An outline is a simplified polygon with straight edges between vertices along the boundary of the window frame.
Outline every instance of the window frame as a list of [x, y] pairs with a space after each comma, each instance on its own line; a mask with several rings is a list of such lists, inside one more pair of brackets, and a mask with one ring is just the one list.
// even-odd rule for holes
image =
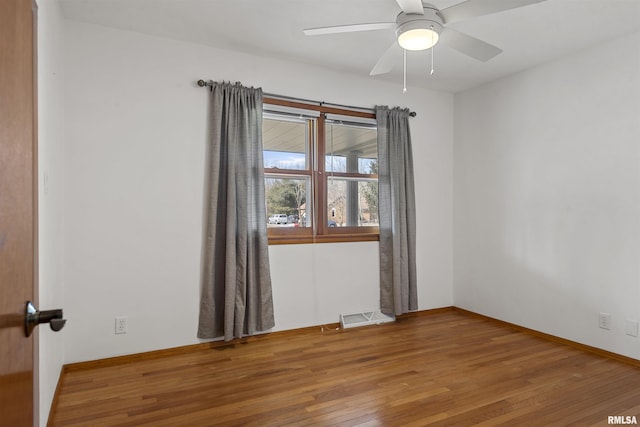
[[[264, 168], [265, 178], [280, 176], [284, 177], [309, 176], [311, 180], [312, 220], [312, 227], [296, 227], [268, 228], [268, 239], [270, 245], [287, 244], [379, 241], [379, 226], [341, 227], [328, 227], [327, 196], [327, 183], [329, 176], [326, 170], [326, 142], [325, 127], [327, 114], [346, 116], [356, 119], [376, 119], [375, 113], [346, 109], [324, 105], [310, 104], [276, 98], [266, 97], [263, 100], [265, 114], [269, 113], [269, 105], [274, 106], [319, 112], [319, 117], [309, 120], [313, 125], [308, 128], [309, 134], [307, 140], [309, 157], [307, 169], [299, 170], [290, 170], [275, 168]], [[333, 178], [359, 178], [378, 179], [378, 175], [340, 172], [330, 172]], [[307, 194], [307, 205], [309, 199]]]

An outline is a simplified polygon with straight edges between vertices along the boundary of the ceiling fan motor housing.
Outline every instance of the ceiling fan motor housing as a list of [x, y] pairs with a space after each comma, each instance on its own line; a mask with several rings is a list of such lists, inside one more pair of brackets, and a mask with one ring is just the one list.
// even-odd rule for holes
[[[435, 7], [429, 4], [423, 4], [424, 8], [424, 14], [409, 14], [402, 12], [396, 17], [396, 36], [400, 41], [400, 38], [403, 34], [413, 30], [432, 30], [438, 35], [440, 34], [443, 28], [443, 21]], [[430, 46], [413, 49], [409, 48], [407, 50], [422, 50], [432, 47]], [[437, 37], [435, 41], [437, 44]]]

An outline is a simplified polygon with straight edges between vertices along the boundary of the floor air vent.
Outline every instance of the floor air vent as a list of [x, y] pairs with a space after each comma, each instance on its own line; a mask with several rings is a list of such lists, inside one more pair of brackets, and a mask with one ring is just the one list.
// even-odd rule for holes
[[340, 319], [341, 325], [343, 329], [356, 327], [370, 325], [393, 322], [396, 320], [394, 316], [387, 315], [378, 310], [374, 311], [351, 314], [341, 314]]

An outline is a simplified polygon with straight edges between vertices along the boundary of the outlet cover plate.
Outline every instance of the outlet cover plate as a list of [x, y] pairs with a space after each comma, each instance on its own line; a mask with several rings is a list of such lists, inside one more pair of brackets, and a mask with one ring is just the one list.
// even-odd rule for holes
[[128, 331], [128, 317], [126, 316], [120, 316], [115, 318], [115, 334], [126, 334]]
[[626, 322], [626, 335], [632, 336], [634, 337], [638, 337], [638, 333], [639, 325], [638, 320], [632, 319], [627, 319]]
[[599, 315], [599, 327], [606, 330], [610, 330], [611, 326], [611, 315], [608, 313], [600, 312]]

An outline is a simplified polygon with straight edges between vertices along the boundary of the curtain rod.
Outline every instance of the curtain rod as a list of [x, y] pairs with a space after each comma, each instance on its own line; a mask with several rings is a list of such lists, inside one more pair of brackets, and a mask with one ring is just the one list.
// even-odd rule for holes
[[[362, 110], [366, 111], [375, 112], [375, 110], [370, 108], [357, 107], [339, 104], [327, 103], [323, 101], [317, 101], [306, 99], [287, 96], [267, 93], [264, 93], [264, 96], [274, 98], [299, 102], [306, 103], [314, 105], [323, 106], [327, 106], [340, 107], [348, 109], [357, 110]], [[209, 87], [213, 86], [213, 80], [206, 81], [201, 79], [197, 81], [198, 86], [203, 87]], [[408, 114], [412, 117], [416, 117], [417, 113], [412, 111]]]

